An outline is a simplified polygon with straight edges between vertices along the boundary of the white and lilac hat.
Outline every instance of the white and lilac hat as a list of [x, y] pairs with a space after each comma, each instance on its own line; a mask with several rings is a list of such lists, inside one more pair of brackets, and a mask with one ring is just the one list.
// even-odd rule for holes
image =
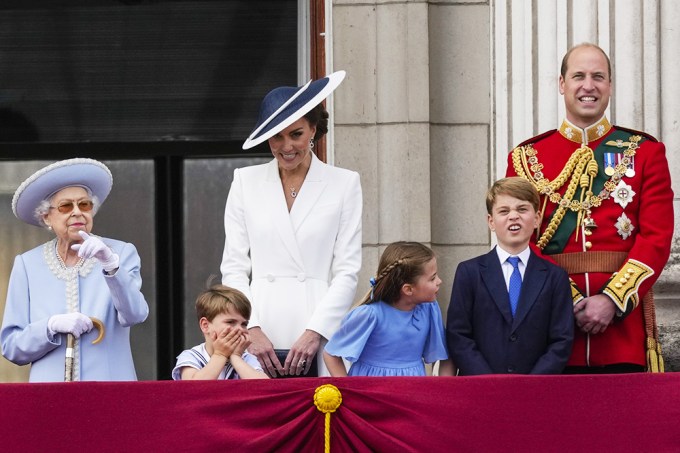
[[74, 158], [56, 162], [41, 169], [22, 182], [15, 192], [12, 202], [12, 210], [17, 218], [31, 225], [41, 226], [33, 214], [41, 201], [49, 199], [53, 194], [67, 187], [78, 186], [88, 188], [98, 199], [102, 204], [111, 191], [113, 180], [112, 175], [107, 166], [100, 162], [89, 158]]
[[343, 80], [346, 73], [342, 70], [333, 73], [325, 77], [308, 83], [300, 87], [281, 87], [273, 89], [264, 98], [260, 108], [258, 120], [254, 130], [242, 146], [244, 150], [249, 149], [267, 140], [301, 118], [319, 104], [335, 90]]

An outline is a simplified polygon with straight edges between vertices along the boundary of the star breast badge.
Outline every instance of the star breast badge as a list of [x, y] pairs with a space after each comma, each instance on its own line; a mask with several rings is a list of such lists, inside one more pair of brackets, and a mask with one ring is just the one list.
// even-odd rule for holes
[[632, 223], [630, 219], [627, 217], [625, 213], [622, 213], [620, 217], [619, 216], [615, 225], [618, 233], [624, 240], [631, 236], [632, 233], [635, 228]]
[[617, 185], [612, 193], [615, 202], [621, 205], [625, 209], [628, 204], [633, 201], [633, 197], [637, 194], [633, 190], [631, 185], [626, 184], [622, 179]]

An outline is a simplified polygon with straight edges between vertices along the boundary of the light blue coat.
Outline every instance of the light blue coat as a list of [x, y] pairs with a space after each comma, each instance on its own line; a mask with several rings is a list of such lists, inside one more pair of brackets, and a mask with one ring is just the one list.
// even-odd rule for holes
[[105, 324], [105, 335], [102, 341], [95, 345], [90, 344], [97, 336], [96, 328], [82, 336], [78, 346], [75, 375], [85, 381], [108, 381], [137, 380], [129, 340], [129, 327], [144, 321], [148, 315], [148, 305], [141, 291], [140, 259], [134, 245], [112, 239], [100, 238], [120, 256], [120, 267], [113, 276], [105, 276], [100, 263], [94, 257], [84, 262], [79, 275], [72, 277], [70, 286], [65, 275], [66, 271], [56, 259], [55, 239], [16, 257], [9, 282], [6, 306], [0, 337], [2, 344], [2, 354], [9, 360], [19, 365], [31, 364], [30, 382], [63, 382], [66, 345], [66, 334], [56, 334], [52, 340], [48, 334], [47, 323], [50, 316], [71, 311], [67, 306], [67, 291], [80, 307], [74, 309], [88, 316], [97, 318]]

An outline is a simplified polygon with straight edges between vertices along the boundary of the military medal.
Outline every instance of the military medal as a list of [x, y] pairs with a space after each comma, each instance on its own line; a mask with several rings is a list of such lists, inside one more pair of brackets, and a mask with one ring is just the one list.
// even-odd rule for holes
[[627, 184], [621, 179], [615, 188], [612, 193], [615, 203], [619, 204], [625, 209], [628, 204], [633, 200], [634, 195], [636, 195], [631, 186]]
[[604, 171], [607, 176], [611, 176], [613, 175], [615, 171], [614, 166], [615, 168], [615, 154], [618, 154], [616, 153], [604, 153], [604, 164], [605, 168]]
[[627, 157], [622, 154], [616, 154], [616, 165], [624, 165], [626, 168], [624, 175], [627, 177], [631, 177], [635, 176], [635, 171], [633, 167], [634, 163], [633, 161], [633, 157]]
[[625, 175], [627, 177], [634, 177], [636, 173], [634, 169], [634, 156], [632, 156], [628, 159], [630, 159], [630, 162], [626, 170]]
[[632, 223], [630, 219], [627, 217], [625, 213], [622, 213], [620, 217], [619, 216], [615, 225], [618, 233], [624, 240], [631, 236], [632, 232], [635, 228]]

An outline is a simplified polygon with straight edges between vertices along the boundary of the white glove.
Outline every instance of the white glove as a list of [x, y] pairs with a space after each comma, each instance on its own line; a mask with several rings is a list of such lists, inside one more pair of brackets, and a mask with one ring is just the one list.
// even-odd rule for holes
[[87, 259], [94, 257], [101, 262], [104, 271], [111, 272], [119, 267], [119, 256], [115, 253], [96, 236], [91, 236], [86, 232], [82, 230], [78, 232], [84, 241], [82, 244], [75, 244], [71, 246], [71, 249], [78, 252], [79, 257]]
[[84, 333], [91, 331], [93, 327], [92, 319], [78, 312], [73, 312], [73, 313], [53, 315], [48, 320], [47, 326], [50, 336], [54, 337], [55, 333], [73, 334], [77, 339]]

